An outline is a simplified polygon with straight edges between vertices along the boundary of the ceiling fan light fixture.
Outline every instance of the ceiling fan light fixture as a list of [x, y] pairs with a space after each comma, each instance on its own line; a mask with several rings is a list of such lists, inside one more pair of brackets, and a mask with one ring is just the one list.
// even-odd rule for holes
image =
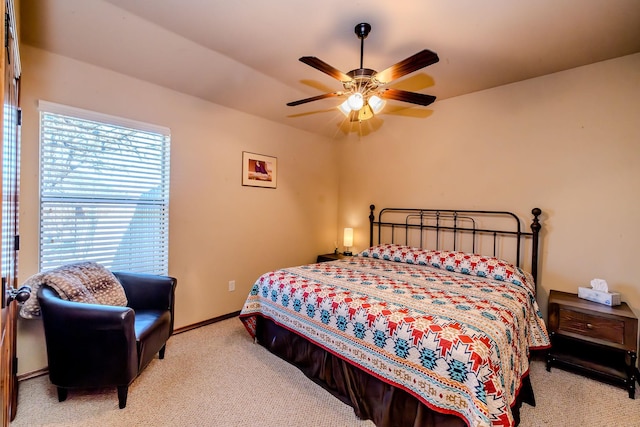
[[348, 104], [348, 100], [345, 100], [344, 102], [340, 104], [337, 108], [348, 118], [351, 112], [351, 109]]
[[387, 102], [383, 101], [379, 96], [373, 95], [368, 99], [368, 104], [371, 108], [374, 114], [378, 114], [384, 107], [386, 103]]
[[347, 102], [350, 109], [354, 111], [358, 111], [362, 108], [364, 104], [364, 100], [363, 96], [360, 92], [356, 92], [354, 93], [348, 97]]
[[362, 109], [358, 111], [358, 121], [363, 121], [371, 119], [374, 115], [372, 110], [369, 105], [365, 105]]

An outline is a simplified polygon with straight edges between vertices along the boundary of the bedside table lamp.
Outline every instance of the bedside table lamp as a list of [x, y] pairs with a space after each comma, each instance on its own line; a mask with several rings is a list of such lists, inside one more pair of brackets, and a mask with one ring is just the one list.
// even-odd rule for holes
[[353, 228], [344, 228], [343, 241], [343, 246], [345, 247], [345, 251], [342, 253], [347, 256], [351, 256], [353, 255], [350, 249], [353, 245]]

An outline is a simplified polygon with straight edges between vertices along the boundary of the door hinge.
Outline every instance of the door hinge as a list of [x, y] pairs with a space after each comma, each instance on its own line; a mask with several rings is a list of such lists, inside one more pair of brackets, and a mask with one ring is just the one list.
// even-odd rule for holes
[[9, 12], [5, 12], [5, 23], [4, 27], [5, 37], [5, 48], [7, 56], [7, 60], [8, 64], [11, 64], [11, 57], [9, 47], [9, 36], [10, 20], [10, 16]]
[[9, 28], [10, 16], [9, 12], [5, 12], [5, 19], [4, 32], [5, 32], [4, 36], [5, 44], [5, 49], [8, 49], [9, 45]]
[[17, 125], [20, 126], [22, 125], [22, 112], [21, 108], [17, 108]]
[[20, 237], [19, 235], [15, 235], [14, 238], [14, 250], [17, 251], [20, 249]]

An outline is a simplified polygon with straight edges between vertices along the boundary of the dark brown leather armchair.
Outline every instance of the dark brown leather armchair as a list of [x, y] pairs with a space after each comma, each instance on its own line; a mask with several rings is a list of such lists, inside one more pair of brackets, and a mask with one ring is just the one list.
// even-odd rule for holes
[[176, 279], [171, 277], [136, 273], [113, 272], [122, 284], [128, 300], [128, 307], [122, 307], [71, 302], [61, 299], [53, 288], [40, 286], [37, 295], [43, 317], [50, 380], [57, 387], [59, 401], [65, 401], [69, 388], [117, 387], [120, 408], [125, 408], [129, 385], [157, 354], [163, 360], [167, 341], [173, 332], [174, 320], [174, 302]]

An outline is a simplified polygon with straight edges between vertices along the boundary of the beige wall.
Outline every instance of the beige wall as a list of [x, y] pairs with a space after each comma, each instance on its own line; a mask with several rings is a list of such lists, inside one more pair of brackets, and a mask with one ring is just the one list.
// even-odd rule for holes
[[340, 169], [339, 226], [356, 226], [356, 245], [360, 249], [367, 244], [366, 218], [368, 205], [374, 202], [377, 206], [488, 209], [506, 209], [529, 219], [533, 206], [543, 210], [542, 264], [539, 301], [545, 314], [549, 289], [577, 292], [577, 286], [587, 286], [592, 278], [604, 278], [640, 316], [640, 280], [638, 273], [640, 222], [640, 53], [506, 86], [436, 102], [429, 117], [419, 119], [403, 117], [385, 124], [365, 139], [354, 138], [341, 146], [341, 161], [348, 166]]
[[[595, 277], [605, 278], [640, 315], [640, 283], [635, 272], [640, 208], [640, 127], [637, 123], [640, 111], [640, 54], [634, 55], [434, 103], [430, 115], [421, 118], [387, 114], [374, 132], [336, 142], [272, 123], [99, 68], [23, 46], [23, 107], [24, 111], [20, 231], [23, 239], [20, 260], [21, 281], [37, 271], [38, 221], [38, 132], [37, 99], [42, 99], [166, 126], [172, 129], [170, 273], [178, 278], [176, 327], [185, 326], [240, 309], [251, 284], [264, 270], [313, 261], [316, 254], [332, 251], [337, 228], [355, 226], [355, 251], [367, 245], [368, 205], [389, 206], [496, 209], [511, 210], [527, 219], [533, 206], [543, 209], [542, 265], [539, 300], [544, 313], [549, 288], [572, 291]], [[240, 186], [240, 160], [242, 150], [278, 156], [279, 178], [277, 191]], [[29, 372], [46, 366], [40, 322], [20, 320], [19, 345], [20, 373]], [[233, 279], [238, 284], [236, 292], [227, 292], [227, 282]]]
[[[176, 301], [176, 327], [186, 326], [241, 309], [251, 286], [260, 274], [276, 267], [313, 262], [317, 254], [333, 251], [337, 216], [338, 175], [336, 149], [333, 141], [270, 122], [115, 73], [27, 46], [22, 46], [22, 104], [23, 110], [20, 227], [21, 240], [20, 263], [20, 281], [24, 280], [38, 270], [38, 122], [37, 101], [41, 99], [164, 126], [171, 129], [170, 245], [169, 274], [178, 278]], [[276, 190], [241, 186], [241, 166], [242, 150], [278, 157], [278, 184]], [[30, 372], [47, 366], [40, 320], [19, 320], [19, 351], [20, 373]], [[228, 280], [236, 280], [236, 292], [228, 292]]]

